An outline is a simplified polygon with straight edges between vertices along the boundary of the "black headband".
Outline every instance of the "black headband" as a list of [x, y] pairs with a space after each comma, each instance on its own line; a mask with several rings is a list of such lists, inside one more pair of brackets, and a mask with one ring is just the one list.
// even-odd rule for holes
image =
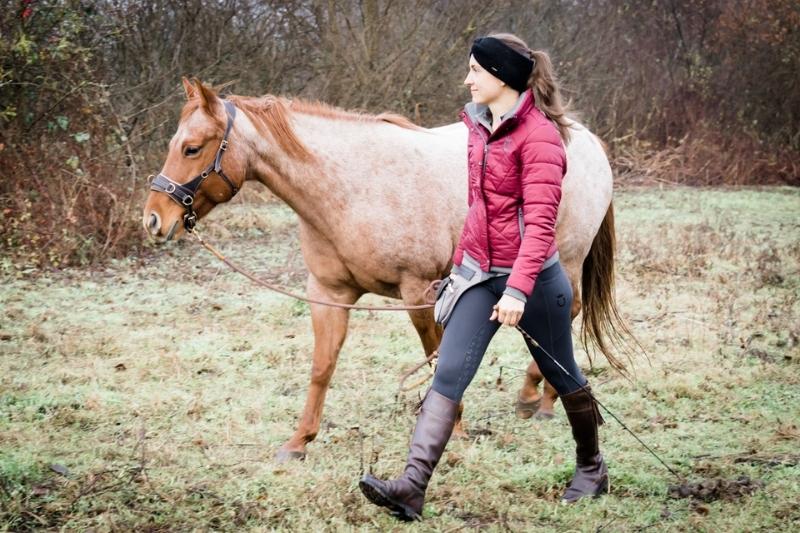
[[535, 63], [532, 59], [521, 54], [508, 46], [499, 39], [491, 37], [483, 37], [475, 40], [471, 48], [471, 54], [480, 65], [494, 76], [519, 92], [524, 92], [527, 88], [529, 78], [533, 70]]

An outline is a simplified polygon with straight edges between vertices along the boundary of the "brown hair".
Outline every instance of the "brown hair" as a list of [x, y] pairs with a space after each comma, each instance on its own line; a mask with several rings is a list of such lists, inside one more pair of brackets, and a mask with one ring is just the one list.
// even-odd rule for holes
[[569, 143], [571, 137], [569, 129], [570, 124], [566, 117], [566, 111], [568, 106], [563, 103], [559, 85], [549, 56], [546, 52], [538, 50], [531, 50], [524, 41], [515, 35], [508, 33], [495, 33], [490, 36], [501, 41], [509, 47], [521, 54], [529, 57], [536, 62], [528, 82], [528, 87], [533, 89], [536, 106], [556, 125], [565, 144]]

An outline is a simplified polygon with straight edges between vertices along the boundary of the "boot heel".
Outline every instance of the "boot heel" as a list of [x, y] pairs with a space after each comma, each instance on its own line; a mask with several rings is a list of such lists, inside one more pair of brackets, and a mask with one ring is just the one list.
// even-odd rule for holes
[[400, 520], [407, 521], [421, 520], [422, 516], [410, 507], [390, 497], [382, 488], [383, 482], [380, 480], [369, 475], [365, 475], [359, 483], [359, 487], [364, 496], [371, 502], [376, 505], [389, 509], [392, 514]]
[[606, 476], [604, 480], [601, 484], [595, 496], [598, 497], [604, 494], [610, 494], [611, 488], [611, 484], [609, 476]]
[[432, 474], [440, 459], [453, 430], [460, 404], [430, 389], [426, 395], [417, 420], [412, 437], [405, 469], [399, 478], [390, 480], [381, 480], [366, 473], [359, 483], [360, 490], [370, 502], [378, 506], [388, 508], [395, 517], [404, 520], [420, 520], [424, 505], [425, 492]]

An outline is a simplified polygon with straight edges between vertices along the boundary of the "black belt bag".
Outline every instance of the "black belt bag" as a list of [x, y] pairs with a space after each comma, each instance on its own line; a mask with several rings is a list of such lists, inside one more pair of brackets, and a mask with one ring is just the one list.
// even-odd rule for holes
[[[436, 323], [445, 326], [458, 300], [468, 289], [484, 281], [497, 276], [509, 275], [511, 270], [494, 272], [483, 272], [477, 262], [465, 253], [461, 265], [453, 265], [450, 275], [442, 280], [436, 289], [436, 300], [434, 310], [434, 316]], [[552, 266], [559, 261], [559, 253], [556, 252], [542, 264], [542, 271]]]

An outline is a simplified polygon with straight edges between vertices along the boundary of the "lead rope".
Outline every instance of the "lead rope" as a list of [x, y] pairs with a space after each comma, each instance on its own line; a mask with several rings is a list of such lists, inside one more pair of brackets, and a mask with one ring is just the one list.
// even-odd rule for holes
[[521, 332], [524, 337], [531, 342], [533, 346], [538, 348], [561, 369], [561, 371], [565, 374], [600, 406], [609, 415], [615, 420], [649, 452], [654, 457], [673, 475], [683, 484], [684, 478], [672, 468], [657, 454], [646, 444], [619, 418], [603, 404], [573, 376], [546, 350], [530, 335], [517, 324], [516, 329]]
[[402, 311], [430, 309], [434, 307], [431, 297], [435, 292], [440, 280], [435, 280], [427, 287], [423, 293], [423, 300], [430, 303], [418, 305], [378, 306], [363, 306], [351, 304], [346, 304], [315, 299], [302, 296], [291, 292], [257, 277], [248, 271], [237, 265], [228, 259], [213, 246], [205, 241], [200, 235], [195, 227], [190, 233], [195, 237], [200, 244], [220, 260], [233, 270], [244, 276], [259, 285], [279, 293], [304, 302], [340, 308], [355, 310], [380, 311]]
[[[293, 293], [259, 278], [232, 262], [214, 247], [203, 239], [195, 227], [191, 233], [201, 245], [233, 270], [241, 274], [257, 284], [274, 291], [301, 301], [334, 307], [358, 310], [387, 311], [401, 311], [427, 309], [434, 307], [434, 303], [410, 306], [361, 306], [324, 301], [305, 297]], [[517, 324], [516, 328], [527, 339], [557, 365], [562, 372], [566, 375], [598, 404], [609, 415], [615, 420], [676, 478], [683, 483], [683, 478], [646, 444], [618, 417], [603, 404], [573, 376], [545, 349], [530, 335]], [[437, 356], [439, 352], [435, 351], [424, 361], [405, 375], [401, 381], [401, 390], [407, 390], [411, 387], [403, 387], [403, 382], [413, 373]], [[435, 292], [438, 280], [431, 283], [422, 295], [426, 301], [430, 301], [431, 294]], [[422, 383], [431, 377], [430, 376], [423, 378]]]

